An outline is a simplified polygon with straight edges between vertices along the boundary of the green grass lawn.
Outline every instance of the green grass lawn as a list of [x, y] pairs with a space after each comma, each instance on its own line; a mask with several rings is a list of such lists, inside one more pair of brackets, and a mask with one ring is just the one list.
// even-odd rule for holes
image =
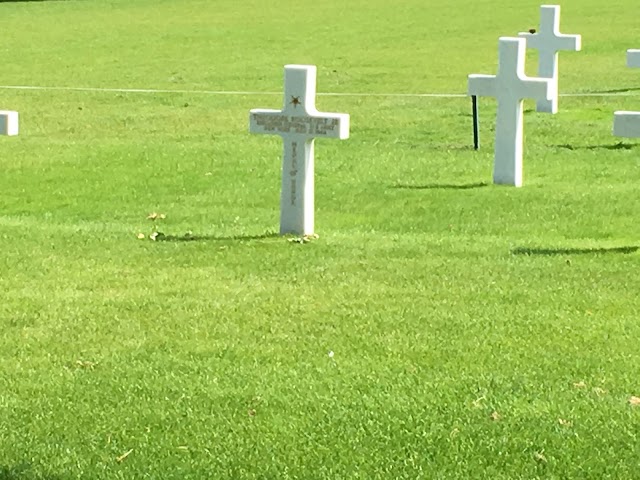
[[[640, 32], [632, 0], [570, 0], [562, 3], [562, 31], [583, 34], [583, 52], [560, 54], [560, 88], [563, 93], [621, 92], [619, 96], [561, 97], [558, 115], [537, 114], [527, 101], [523, 189], [491, 185], [495, 102], [481, 99], [482, 150], [471, 149], [470, 99], [405, 96], [318, 96], [319, 110], [351, 114], [351, 139], [316, 141], [316, 240], [302, 244], [278, 236], [281, 140], [247, 133], [250, 108], [280, 108], [283, 64], [317, 64], [319, 93], [465, 93], [468, 73], [495, 74], [498, 37], [537, 27], [540, 3], [522, 0], [426, 1], [81, 0], [0, 3], [0, 85], [180, 90], [175, 93], [0, 89], [0, 108], [20, 111], [20, 136], [0, 139], [0, 479], [152, 479], [638, 478], [640, 398], [640, 276], [640, 143], [611, 136], [614, 110], [640, 110], [640, 71], [625, 67], [626, 48], [640, 48]], [[202, 90], [266, 93], [233, 95], [207, 94]], [[536, 72], [536, 56], [530, 53], [526, 72]], [[155, 228], [167, 241], [148, 240]], [[146, 218], [152, 212], [167, 216], [154, 222]]]

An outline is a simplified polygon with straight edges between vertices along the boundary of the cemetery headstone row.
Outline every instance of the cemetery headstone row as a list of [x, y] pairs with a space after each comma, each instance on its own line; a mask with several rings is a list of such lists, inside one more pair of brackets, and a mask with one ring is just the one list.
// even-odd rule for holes
[[[520, 187], [523, 183], [523, 100], [528, 98], [536, 100], [537, 111], [555, 114], [558, 110], [558, 52], [562, 50], [580, 51], [581, 47], [581, 35], [568, 35], [560, 33], [560, 7], [556, 5], [541, 5], [539, 31], [521, 32], [518, 37], [500, 37], [498, 44], [498, 66], [496, 75], [468, 75], [468, 94], [472, 96], [475, 105], [476, 96], [495, 97], [497, 101], [493, 179], [494, 183]], [[286, 65], [284, 77], [284, 101], [282, 110], [254, 109], [250, 111], [250, 133], [279, 135], [283, 141], [280, 234], [310, 235], [314, 233], [314, 140], [319, 137], [345, 139], [349, 137], [349, 114], [319, 112], [315, 107], [316, 85], [316, 67], [307, 65]], [[614, 115], [614, 135], [624, 137], [640, 137], [640, 112], [616, 111]], [[0, 135], [18, 135], [18, 111], [0, 111]], [[539, 51], [538, 77], [528, 77], [525, 73], [526, 46]], [[629, 67], [640, 68], [640, 50], [627, 50], [627, 63]], [[475, 147], [477, 148], [477, 124], [474, 124]]]
[[553, 95], [553, 88], [550, 79], [527, 77], [524, 72], [526, 43], [524, 39], [504, 37], [499, 39], [499, 54], [497, 75], [487, 75], [471, 74], [468, 79], [468, 91], [470, 95], [495, 97], [498, 101], [496, 119], [494, 164], [493, 179], [494, 183], [512, 185], [518, 187], [522, 186], [523, 115], [523, 100], [528, 97], [536, 100], [551, 99]]
[[[519, 33], [520, 38], [503, 37], [499, 39], [499, 56], [497, 75], [470, 75], [468, 79], [468, 92], [475, 100], [475, 96], [490, 96], [498, 99], [493, 179], [496, 184], [523, 186], [523, 99], [528, 98], [536, 99], [538, 112], [556, 113], [558, 109], [558, 50], [581, 50], [581, 39], [580, 35], [567, 35], [560, 33], [560, 6], [542, 5], [539, 32]], [[349, 118], [348, 114], [320, 113], [315, 106], [316, 67], [301, 65], [286, 65], [285, 70], [284, 103], [281, 110], [269, 110], [255, 109], [250, 111], [250, 129], [252, 133], [281, 135], [284, 143], [282, 173], [280, 234], [311, 235], [314, 230], [314, 141], [315, 137], [348, 138]], [[527, 45], [539, 51], [539, 78], [528, 77], [525, 73], [525, 51]], [[474, 135], [477, 149], [477, 127], [474, 123]]]
[[[560, 6], [542, 5], [539, 32], [520, 33], [519, 38], [511, 37], [500, 37], [499, 44], [498, 71], [496, 76], [472, 74], [468, 78], [468, 94], [472, 96], [484, 96], [495, 97], [498, 103], [496, 117], [493, 183], [520, 187], [523, 183], [523, 99], [530, 98], [536, 100], [537, 111], [555, 114], [558, 110], [558, 50], [581, 50], [581, 37], [577, 35], [566, 35], [559, 32]], [[525, 52], [527, 46], [539, 50], [539, 59], [538, 78], [525, 76]]]

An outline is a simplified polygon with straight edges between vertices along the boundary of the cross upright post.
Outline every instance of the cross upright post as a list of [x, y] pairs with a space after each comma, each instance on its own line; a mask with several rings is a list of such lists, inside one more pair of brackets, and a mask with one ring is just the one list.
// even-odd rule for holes
[[526, 39], [528, 47], [539, 51], [538, 77], [552, 79], [553, 94], [552, 98], [539, 100], [536, 107], [538, 112], [557, 113], [558, 109], [558, 51], [581, 51], [581, 35], [560, 34], [560, 5], [541, 5], [540, 10], [540, 23], [538, 33], [520, 32], [518, 37]]
[[[614, 121], [613, 132], [614, 136], [628, 138], [636, 138], [640, 137], [640, 112], [634, 111], [614, 111]], [[627, 66], [633, 68], [640, 68], [640, 50], [635, 50], [631, 49], [627, 51]]]
[[315, 107], [316, 85], [316, 67], [307, 65], [285, 65], [284, 102], [281, 110], [254, 109], [250, 110], [250, 132], [260, 134], [273, 134], [281, 136], [283, 140], [280, 234], [310, 235], [314, 233], [314, 139], [320, 137], [346, 139], [349, 135], [349, 114], [319, 112]]
[[494, 183], [510, 185], [518, 187], [522, 186], [523, 124], [523, 100], [528, 97], [535, 100], [549, 99], [553, 92], [550, 79], [527, 77], [524, 72], [526, 43], [524, 39], [508, 37], [500, 37], [499, 42], [499, 54], [497, 75], [481, 75], [473, 74], [468, 76], [468, 95], [496, 97], [497, 101], [497, 113], [495, 135], [495, 145], [493, 179]]

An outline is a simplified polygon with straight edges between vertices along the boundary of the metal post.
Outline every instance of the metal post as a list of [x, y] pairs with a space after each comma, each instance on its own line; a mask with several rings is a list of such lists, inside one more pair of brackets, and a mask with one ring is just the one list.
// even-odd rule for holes
[[472, 102], [473, 126], [473, 133], [474, 149], [477, 150], [479, 149], [479, 128], [478, 111], [477, 96], [473, 95], [471, 96]]

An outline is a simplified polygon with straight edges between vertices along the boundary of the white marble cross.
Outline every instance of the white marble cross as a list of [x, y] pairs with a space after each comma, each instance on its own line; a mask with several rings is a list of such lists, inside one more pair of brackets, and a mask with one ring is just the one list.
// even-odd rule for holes
[[522, 186], [523, 119], [523, 99], [530, 98], [537, 100], [551, 98], [553, 91], [550, 79], [527, 77], [524, 72], [526, 44], [524, 39], [507, 37], [500, 37], [499, 42], [498, 75], [468, 75], [468, 95], [496, 97], [497, 101], [497, 113], [495, 135], [495, 146], [493, 180], [497, 184], [506, 184], [518, 187]]
[[9, 136], [18, 135], [18, 112], [12, 111], [0, 111], [0, 135], [7, 135]]
[[[614, 136], [629, 138], [635, 138], [640, 137], [640, 112], [632, 111], [616, 111], [614, 114], [614, 123], [613, 132]], [[627, 67], [640, 68], [640, 50], [627, 50]]]
[[542, 99], [537, 102], [537, 112], [557, 113], [558, 109], [558, 51], [581, 51], [581, 35], [560, 34], [560, 5], [541, 5], [540, 10], [540, 23], [538, 33], [522, 32], [518, 36], [526, 39], [528, 48], [539, 50], [538, 77], [551, 79], [554, 91], [552, 99]]
[[310, 235], [314, 233], [314, 138], [319, 137], [346, 139], [349, 135], [349, 114], [319, 112], [315, 107], [316, 85], [316, 67], [304, 65], [285, 65], [284, 101], [282, 110], [251, 109], [250, 114], [250, 133], [281, 135], [284, 147], [282, 173], [280, 234]]

